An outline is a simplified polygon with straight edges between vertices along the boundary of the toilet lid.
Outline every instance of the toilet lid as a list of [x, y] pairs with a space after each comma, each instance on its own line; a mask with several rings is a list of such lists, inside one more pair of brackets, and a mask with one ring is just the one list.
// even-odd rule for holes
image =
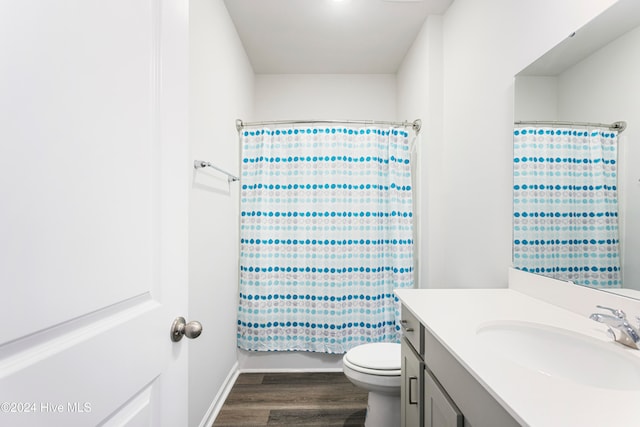
[[360, 367], [375, 370], [397, 370], [401, 369], [401, 345], [397, 343], [370, 343], [355, 347], [348, 351], [345, 356], [346, 360], [352, 364]]

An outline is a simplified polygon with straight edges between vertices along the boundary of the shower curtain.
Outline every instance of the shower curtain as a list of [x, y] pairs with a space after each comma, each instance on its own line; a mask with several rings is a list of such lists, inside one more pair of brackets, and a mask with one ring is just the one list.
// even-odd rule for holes
[[238, 346], [243, 349], [262, 351], [302, 351], [342, 353], [359, 344], [371, 342], [399, 342], [399, 305], [393, 289], [413, 287], [413, 227], [410, 146], [409, 134], [403, 129], [306, 126], [269, 129], [243, 130], [241, 134], [242, 156], [240, 286], [237, 333]]
[[595, 287], [608, 288], [621, 287], [618, 223], [617, 176], [617, 132], [606, 129], [578, 129], [534, 127], [525, 127], [514, 130], [514, 254], [514, 267], [524, 270]]

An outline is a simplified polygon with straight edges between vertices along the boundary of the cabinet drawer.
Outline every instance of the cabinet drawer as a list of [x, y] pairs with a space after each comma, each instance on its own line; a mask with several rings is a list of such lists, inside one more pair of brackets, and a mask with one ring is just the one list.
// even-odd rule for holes
[[424, 348], [422, 334], [422, 326], [418, 320], [409, 309], [407, 309], [403, 304], [401, 314], [401, 327], [403, 335], [409, 342], [421, 357], [424, 353]]

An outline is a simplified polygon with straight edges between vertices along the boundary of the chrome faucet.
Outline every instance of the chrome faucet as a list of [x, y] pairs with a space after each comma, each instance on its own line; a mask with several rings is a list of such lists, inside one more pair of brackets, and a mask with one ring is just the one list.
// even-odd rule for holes
[[607, 314], [595, 313], [591, 314], [589, 318], [598, 322], [603, 323], [608, 326], [608, 331], [617, 342], [635, 349], [640, 349], [640, 332], [638, 328], [633, 326], [627, 321], [626, 314], [621, 310], [598, 305], [595, 307], [610, 311], [611, 315]]

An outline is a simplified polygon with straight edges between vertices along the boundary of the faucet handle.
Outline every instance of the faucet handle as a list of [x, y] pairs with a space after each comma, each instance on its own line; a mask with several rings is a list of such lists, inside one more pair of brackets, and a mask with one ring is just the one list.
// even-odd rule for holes
[[596, 305], [596, 307], [602, 309], [610, 311], [614, 316], [620, 319], [626, 320], [626, 316], [625, 312], [619, 309], [616, 309], [599, 305]]

